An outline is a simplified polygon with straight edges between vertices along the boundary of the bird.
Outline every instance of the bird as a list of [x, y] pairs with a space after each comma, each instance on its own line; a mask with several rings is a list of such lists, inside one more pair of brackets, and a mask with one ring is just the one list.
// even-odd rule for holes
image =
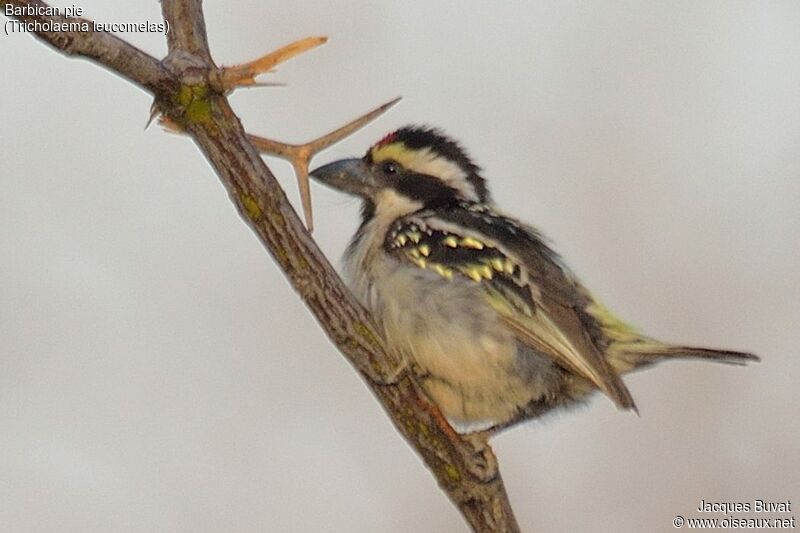
[[356, 297], [370, 311], [389, 346], [409, 365], [424, 391], [455, 431], [461, 434], [494, 433], [553, 411], [585, 403], [596, 391], [604, 394], [620, 409], [639, 411], [621, 375], [670, 359], [697, 359], [740, 365], [760, 359], [753, 353], [668, 344], [647, 336], [616, 317], [580, 281], [539, 230], [501, 211], [493, 202], [486, 179], [461, 144], [435, 128], [413, 125], [390, 132], [369, 148], [363, 157], [338, 160], [311, 171], [314, 181], [362, 200], [361, 221], [343, 256], [343, 277]]

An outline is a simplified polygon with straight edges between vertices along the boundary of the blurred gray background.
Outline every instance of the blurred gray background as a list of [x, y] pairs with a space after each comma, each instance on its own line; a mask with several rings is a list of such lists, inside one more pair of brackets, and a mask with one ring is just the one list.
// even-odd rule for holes
[[[207, 27], [217, 63], [238, 63], [306, 35], [328, 34], [331, 42], [265, 77], [289, 86], [236, 92], [231, 101], [249, 131], [293, 142], [312, 138], [399, 94], [405, 99], [385, 117], [318, 157], [316, 164], [359, 154], [385, 133], [408, 122], [440, 126], [462, 142], [483, 168], [500, 206], [545, 230], [584, 281], [621, 316], [660, 339], [754, 351], [763, 357], [761, 365], [741, 368], [687, 362], [668, 364], [627, 378], [642, 416], [617, 411], [606, 398], [596, 397], [589, 407], [514, 429], [493, 440], [519, 521], [526, 531], [671, 531], [674, 515], [695, 516], [699, 501], [800, 500], [800, 425], [798, 417], [800, 290], [800, 2], [778, 2], [388, 2], [206, 2]], [[64, 59], [28, 35], [0, 36], [3, 164], [0, 173], [0, 530], [9, 532], [266, 531], [464, 531], [462, 520], [346, 361], [339, 355], [236, 212], [214, 174], [192, 143], [154, 127], [144, 131], [150, 100], [144, 92], [86, 61]], [[316, 239], [336, 263], [357, 223], [358, 203], [315, 186]], [[160, 20], [158, 2], [81, 1], [88, 16], [106, 22]], [[160, 58], [166, 51], [162, 34], [125, 34], [125, 38]], [[297, 191], [289, 164], [268, 160], [297, 206]]]

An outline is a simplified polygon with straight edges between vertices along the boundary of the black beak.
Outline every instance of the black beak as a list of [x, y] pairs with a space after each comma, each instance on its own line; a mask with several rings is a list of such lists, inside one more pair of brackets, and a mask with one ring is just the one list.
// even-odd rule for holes
[[327, 164], [310, 172], [310, 176], [319, 182], [337, 190], [366, 198], [371, 196], [376, 184], [368, 166], [363, 160], [354, 158], [341, 160]]

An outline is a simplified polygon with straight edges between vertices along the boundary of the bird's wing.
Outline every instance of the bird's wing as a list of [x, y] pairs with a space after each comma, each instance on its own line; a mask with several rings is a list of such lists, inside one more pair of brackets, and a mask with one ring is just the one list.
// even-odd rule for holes
[[560, 261], [558, 257], [535, 231], [482, 205], [475, 204], [434, 211], [423, 211], [397, 221], [388, 234], [384, 245], [389, 253], [401, 260], [438, 274], [447, 279], [468, 278], [485, 287], [487, 300], [519, 340], [537, 351], [550, 357], [562, 367], [588, 380], [607, 395], [621, 408], [635, 408], [631, 395], [619, 375], [613, 370], [596, 344], [603, 334], [600, 326], [586, 310], [591, 301]]

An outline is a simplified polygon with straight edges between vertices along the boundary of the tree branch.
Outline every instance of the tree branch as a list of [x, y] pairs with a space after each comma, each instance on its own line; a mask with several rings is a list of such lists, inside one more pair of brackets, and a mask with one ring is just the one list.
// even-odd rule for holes
[[[434, 474], [440, 486], [457, 506], [474, 531], [519, 531], [493, 453], [484, 440], [460, 437], [449, 425], [417, 384], [410, 370], [385, 344], [368, 313], [352, 296], [306, 230], [227, 102], [220, 71], [213, 63], [208, 47], [200, 0], [162, 0], [163, 13], [170, 25], [168, 58], [160, 62], [112, 35], [100, 32], [76, 33], [39, 32], [37, 36], [65, 53], [89, 58], [154, 93], [158, 110], [192, 137], [218, 175], [243, 219], [258, 236], [330, 338], [360, 373], [385, 409], [397, 429], [418, 452]], [[13, 6], [47, 6], [39, 0], [7, 0]], [[40, 21], [60, 18], [36, 15]]]
[[202, 0], [162, 0], [162, 12], [169, 25], [170, 30], [167, 34], [167, 39], [169, 52], [181, 51], [199, 58], [208, 63], [213, 63], [210, 53], [202, 8]]

